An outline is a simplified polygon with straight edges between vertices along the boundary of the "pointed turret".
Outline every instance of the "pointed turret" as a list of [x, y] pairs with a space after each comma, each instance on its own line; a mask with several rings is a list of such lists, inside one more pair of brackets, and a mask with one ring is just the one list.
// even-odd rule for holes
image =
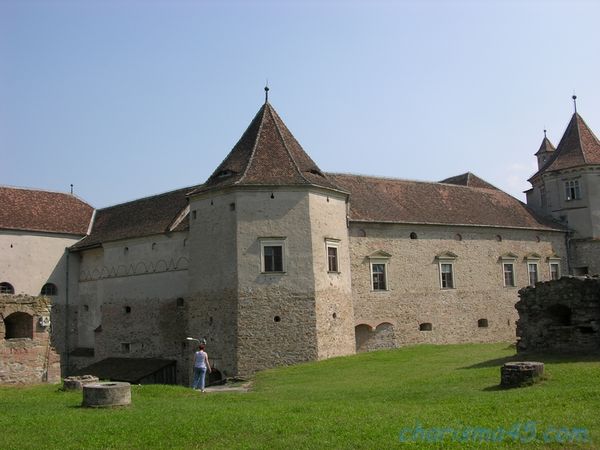
[[260, 109], [240, 139], [223, 161], [208, 179], [204, 185], [194, 193], [231, 186], [280, 186], [311, 185], [341, 191], [339, 187], [323, 172], [319, 168], [303, 149], [282, 120], [267, 100]]
[[558, 146], [551, 156], [535, 175], [531, 177], [530, 181], [539, 175], [547, 172], [572, 168], [582, 166], [589, 164], [600, 164], [600, 142], [579, 114], [575, 111]]
[[544, 130], [544, 137], [538, 151], [534, 154], [537, 158], [538, 165], [538, 169], [541, 169], [551, 157], [556, 150], [556, 149], [549, 139], [547, 138], [546, 134], [546, 130]]

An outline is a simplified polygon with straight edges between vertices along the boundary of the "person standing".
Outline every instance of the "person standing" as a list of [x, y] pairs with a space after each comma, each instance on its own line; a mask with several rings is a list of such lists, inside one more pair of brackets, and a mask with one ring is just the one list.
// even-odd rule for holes
[[199, 350], [195, 352], [194, 361], [194, 378], [192, 388], [195, 390], [201, 389], [201, 392], [205, 392], [205, 380], [206, 372], [211, 373], [211, 369], [207, 353], [204, 351], [205, 347], [204, 343], [199, 345]]

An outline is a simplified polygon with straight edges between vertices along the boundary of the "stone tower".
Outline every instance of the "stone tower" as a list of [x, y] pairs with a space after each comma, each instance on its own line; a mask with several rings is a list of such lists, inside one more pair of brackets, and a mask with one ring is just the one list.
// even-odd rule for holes
[[568, 247], [570, 272], [576, 275], [595, 274], [600, 273], [600, 142], [579, 114], [575, 111], [555, 151], [552, 151], [552, 144], [545, 138], [541, 148], [537, 153], [539, 169], [529, 180], [533, 187], [527, 193], [527, 204], [540, 213], [560, 221], [571, 230]]
[[354, 331], [347, 222], [348, 195], [323, 173], [305, 152], [267, 100], [238, 142], [204, 185], [190, 194], [190, 309], [189, 332], [196, 335], [207, 335], [213, 359], [226, 375], [245, 375], [264, 368], [354, 353]]

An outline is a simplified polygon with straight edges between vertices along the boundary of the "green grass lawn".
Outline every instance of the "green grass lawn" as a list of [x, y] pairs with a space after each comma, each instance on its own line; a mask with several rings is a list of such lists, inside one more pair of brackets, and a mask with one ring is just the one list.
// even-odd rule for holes
[[[531, 387], [507, 390], [498, 389], [500, 365], [515, 354], [507, 344], [471, 344], [446, 346], [417, 346], [390, 351], [369, 353], [265, 371], [255, 376], [253, 390], [248, 393], [199, 393], [182, 387], [150, 385], [132, 387], [132, 406], [112, 409], [81, 409], [82, 392], [62, 392], [57, 385], [0, 388], [0, 449], [115, 448], [287, 448], [361, 448], [372, 449], [407, 448], [600, 448], [600, 361], [596, 360], [538, 358], [546, 364], [546, 380]], [[477, 437], [486, 436], [487, 430], [507, 432], [501, 442], [477, 443]], [[572, 438], [583, 439], [587, 430], [587, 442], [555, 442]], [[443, 435], [434, 430], [446, 429], [444, 442], [432, 442]]]

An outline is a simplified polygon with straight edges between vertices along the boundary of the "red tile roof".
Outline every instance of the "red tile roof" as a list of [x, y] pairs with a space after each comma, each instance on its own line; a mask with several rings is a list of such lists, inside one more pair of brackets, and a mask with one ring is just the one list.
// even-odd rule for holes
[[269, 103], [265, 103], [260, 109], [241, 138], [203, 186], [196, 191], [200, 192], [234, 185], [241, 186], [314, 185], [334, 189], [340, 189], [318, 167], [306, 153], [279, 116]]
[[549, 230], [563, 230], [560, 225], [550, 220], [539, 217], [524, 204], [501, 190], [430, 182], [424, 182], [341, 174], [328, 174], [337, 184], [350, 193], [350, 221], [433, 224], [468, 225]]
[[93, 212], [93, 207], [74, 196], [69, 194], [31, 189], [8, 187], [0, 187], [0, 228], [6, 229], [34, 231], [80, 235], [86, 235]]
[[185, 188], [97, 210], [91, 234], [79, 242], [72, 248], [77, 249], [96, 246], [105, 242], [164, 233], [170, 231], [182, 231], [187, 229], [189, 225], [187, 216], [183, 217], [180, 223], [176, 221], [184, 212], [188, 204], [187, 194], [199, 186], [193, 186]]
[[574, 113], [560, 142], [556, 150], [544, 166], [530, 178], [530, 181], [542, 173], [576, 167], [588, 164], [600, 164], [600, 142], [578, 113]]
[[497, 189], [497, 188], [479, 177], [470, 172], [468, 172], [463, 174], [448, 178], [439, 182], [441, 183], [445, 183], [472, 187], [476, 187], [488, 189]]

